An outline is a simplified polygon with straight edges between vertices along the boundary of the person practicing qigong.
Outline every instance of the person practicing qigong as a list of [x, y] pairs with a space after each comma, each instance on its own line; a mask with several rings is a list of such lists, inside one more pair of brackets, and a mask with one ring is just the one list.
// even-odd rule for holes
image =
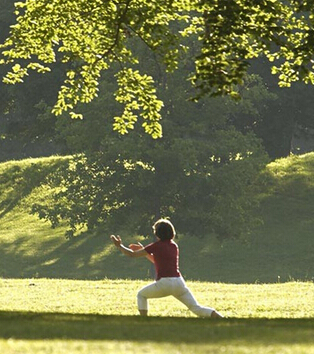
[[175, 228], [169, 220], [165, 219], [159, 219], [153, 226], [153, 230], [156, 237], [157, 241], [144, 247], [140, 244], [132, 244], [126, 248], [122, 243], [120, 236], [110, 235], [111, 239], [115, 246], [124, 254], [130, 257], [146, 257], [155, 265], [156, 273], [156, 281], [146, 286], [139, 291], [137, 295], [138, 309], [141, 316], [148, 316], [148, 298], [160, 298], [172, 295], [186, 306], [195, 314], [200, 317], [222, 318], [223, 316], [213, 308], [200, 306], [187, 286], [179, 270], [179, 250], [178, 246], [173, 240], [175, 236]]

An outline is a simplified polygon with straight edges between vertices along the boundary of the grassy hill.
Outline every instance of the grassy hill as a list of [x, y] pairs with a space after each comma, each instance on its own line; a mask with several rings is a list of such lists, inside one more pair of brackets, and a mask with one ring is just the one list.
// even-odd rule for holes
[[[261, 200], [261, 216], [265, 222], [251, 236], [250, 242], [229, 241], [222, 244], [211, 238], [199, 239], [180, 234], [180, 229], [178, 225], [180, 251], [181, 255], [181, 270], [186, 279], [236, 283], [273, 282], [284, 282], [290, 280], [314, 280], [314, 239], [313, 235], [314, 217], [314, 152], [309, 154], [281, 159], [269, 164], [261, 179], [263, 186], [263, 192], [260, 196]], [[115, 278], [135, 278], [144, 279], [149, 277], [150, 265], [143, 259], [130, 260], [119, 254], [109, 242], [109, 233], [120, 232], [126, 241], [141, 240], [144, 244], [148, 241], [119, 230], [107, 230], [105, 225], [97, 231], [84, 233], [69, 242], [64, 237], [65, 226], [52, 229], [50, 225], [29, 214], [32, 203], [38, 199], [49, 198], [49, 191], [41, 189], [40, 183], [58, 164], [62, 164], [67, 157], [50, 157], [7, 162], [0, 164], [0, 278], [23, 278], [36, 277], [90, 279]]]

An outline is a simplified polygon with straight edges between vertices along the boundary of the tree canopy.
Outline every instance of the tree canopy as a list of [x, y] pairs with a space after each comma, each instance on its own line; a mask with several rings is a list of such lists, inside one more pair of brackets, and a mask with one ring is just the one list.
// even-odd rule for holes
[[[28, 117], [37, 126], [36, 137], [55, 129], [68, 148], [67, 152], [77, 155], [65, 167], [56, 171], [46, 183], [50, 186], [59, 186], [52, 200], [43, 200], [33, 206], [33, 212], [55, 224], [65, 219], [69, 226], [68, 237], [72, 236], [81, 225], [91, 227], [117, 221], [119, 225], [141, 225], [150, 219], [166, 215], [179, 222], [187, 232], [200, 235], [212, 232], [220, 238], [237, 237], [247, 233], [255, 225], [254, 208], [257, 202], [254, 196], [259, 183], [258, 177], [267, 160], [262, 144], [269, 138], [270, 121], [277, 131], [271, 139], [270, 147], [278, 138], [277, 133], [287, 122], [287, 112], [295, 107], [293, 100], [280, 101], [285, 107], [277, 117], [272, 108], [277, 105], [278, 94], [272, 94], [257, 75], [246, 75], [253, 59], [259, 57], [273, 65], [271, 72], [278, 75], [279, 86], [287, 87], [294, 81], [313, 82], [311, 36], [312, 2], [260, 0], [154, 1], [66, 0], [27, 0], [16, 4], [16, 23], [11, 28], [11, 33], [0, 48], [0, 62], [7, 73], [3, 81], [8, 84], [23, 82], [33, 69], [36, 73], [28, 82], [31, 94], [7, 92], [2, 111], [11, 112], [15, 119]], [[40, 87], [39, 74], [53, 71], [53, 85], [45, 80]], [[38, 102], [37, 90], [47, 90], [48, 100]], [[114, 129], [123, 134], [134, 128], [134, 133], [123, 138], [112, 132], [112, 117]], [[157, 143], [152, 138], [162, 137], [161, 116], [163, 116], [164, 138]], [[147, 135], [135, 124], [139, 117]], [[289, 129], [294, 126], [295, 120], [289, 113]], [[244, 98], [238, 101], [232, 100], [227, 96]], [[51, 110], [60, 117], [51, 117]], [[187, 97], [194, 98], [194, 102], [188, 102]], [[15, 104], [20, 111], [11, 109]], [[264, 138], [262, 143], [256, 136]], [[306, 116], [312, 117], [311, 110]]]
[[[237, 85], [241, 83], [252, 59], [263, 56], [274, 63], [272, 72], [278, 75], [279, 85], [288, 86], [294, 81], [314, 82], [313, 63], [314, 33], [313, 29], [314, 1], [236, 0], [126, 0], [122, 1], [104, 0], [27, 0], [16, 4], [16, 24], [11, 27], [10, 35], [1, 46], [0, 62], [8, 66], [8, 73], [4, 79], [6, 83], [22, 82], [30, 70], [44, 73], [53, 69], [54, 62], [62, 63], [65, 74], [53, 112], [58, 115], [68, 111], [73, 118], [82, 118], [81, 113], [75, 110], [78, 102], [88, 103], [97, 96], [99, 80], [103, 72], [111, 68], [115, 69], [118, 86], [115, 99], [122, 104], [121, 112], [114, 117], [114, 129], [123, 134], [133, 128], [138, 117], [142, 117], [142, 127], [155, 139], [163, 134], [160, 123], [162, 102], [157, 96], [152, 72], [142, 72], [142, 63], [132, 48], [135, 41], [141, 41], [152, 51], [168, 71], [175, 70], [186, 51], [193, 52], [195, 65], [189, 78], [198, 90], [194, 96], [195, 100], [205, 94], [239, 96]], [[193, 46], [186, 45], [186, 37], [194, 37]]]

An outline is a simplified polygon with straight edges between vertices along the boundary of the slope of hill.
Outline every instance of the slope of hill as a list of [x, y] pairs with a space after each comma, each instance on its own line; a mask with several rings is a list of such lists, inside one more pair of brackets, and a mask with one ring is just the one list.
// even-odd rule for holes
[[[293, 156], [270, 163], [261, 179], [263, 186], [263, 193], [261, 197], [261, 216], [265, 223], [253, 233], [249, 242], [229, 241], [222, 244], [210, 237], [202, 239], [181, 234], [178, 228], [181, 257], [181, 271], [187, 279], [237, 283], [268, 282], [284, 282], [290, 280], [314, 280], [314, 239], [313, 235], [314, 217], [314, 152], [299, 156]], [[131, 260], [119, 254], [109, 242], [109, 235], [113, 230], [107, 230], [106, 225], [93, 232], [86, 232], [68, 242], [64, 237], [65, 226], [52, 229], [48, 224], [29, 214], [32, 203], [38, 199], [48, 197], [49, 192], [42, 189], [39, 184], [54, 168], [68, 157], [50, 157], [7, 162], [0, 164], [0, 277], [8, 278], [39, 277], [86, 279], [117, 278], [146, 278], [150, 276], [151, 266], [143, 259]], [[120, 230], [126, 242], [133, 241], [133, 237]], [[150, 241], [135, 237], [145, 243]]]

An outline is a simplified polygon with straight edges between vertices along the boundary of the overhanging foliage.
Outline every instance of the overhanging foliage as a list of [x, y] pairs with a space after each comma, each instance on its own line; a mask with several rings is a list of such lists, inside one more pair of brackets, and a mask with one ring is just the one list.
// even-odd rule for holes
[[4, 80], [8, 83], [22, 82], [30, 69], [44, 73], [50, 70], [55, 62], [63, 63], [66, 76], [53, 110], [56, 115], [68, 110], [73, 118], [82, 118], [81, 113], [74, 111], [78, 102], [88, 103], [98, 95], [98, 85], [102, 72], [111, 67], [116, 68], [119, 87], [117, 98], [125, 107], [115, 119], [114, 129], [124, 133], [133, 128], [138, 117], [142, 118], [145, 131], [155, 138], [160, 137], [162, 132], [159, 120], [162, 105], [155, 92], [153, 78], [149, 72], [141, 73], [141, 63], [132, 49], [131, 43], [137, 40], [144, 42], [157, 56], [167, 70], [171, 71], [177, 68], [181, 53], [189, 49], [185, 44], [184, 36], [193, 36], [199, 43], [199, 50], [195, 56], [195, 72], [190, 78], [199, 90], [196, 99], [205, 94], [238, 96], [237, 85], [242, 79], [248, 68], [251, 59], [264, 55], [275, 64], [272, 70], [279, 78], [279, 86], [289, 86], [293, 81], [302, 80], [307, 83], [314, 83], [313, 64], [314, 45], [313, 19], [314, 1], [237, 0], [205, 0], [201, 1], [189, 0], [127, 0], [123, 1], [101, 0], [28, 0], [16, 3], [17, 22], [11, 29], [11, 34], [1, 47], [1, 63], [11, 67]]

